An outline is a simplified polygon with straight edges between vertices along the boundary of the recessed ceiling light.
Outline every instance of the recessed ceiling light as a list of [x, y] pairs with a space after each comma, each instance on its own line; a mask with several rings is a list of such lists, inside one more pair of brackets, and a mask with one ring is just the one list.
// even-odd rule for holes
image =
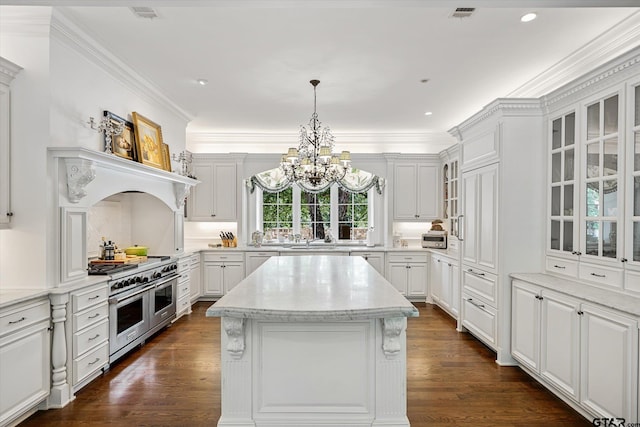
[[521, 22], [529, 22], [534, 20], [535, 18], [536, 20], [537, 14], [532, 12], [526, 14], [521, 17]]
[[426, 115], [424, 116], [429, 116], [433, 114], [431, 111], [428, 111], [424, 113]]
[[197, 79], [196, 81], [199, 85], [204, 86], [208, 84], [208, 80], [204, 79]]

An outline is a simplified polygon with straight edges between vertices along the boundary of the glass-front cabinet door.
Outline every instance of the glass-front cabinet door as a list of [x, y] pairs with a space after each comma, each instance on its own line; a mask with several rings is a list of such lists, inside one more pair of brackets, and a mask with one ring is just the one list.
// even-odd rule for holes
[[578, 194], [577, 170], [576, 129], [576, 112], [570, 112], [551, 121], [550, 179], [549, 228], [548, 243], [547, 247], [553, 252], [563, 254], [579, 255], [578, 248], [577, 218], [578, 212], [577, 206]]
[[621, 175], [622, 144], [620, 142], [620, 96], [615, 94], [587, 104], [582, 137], [582, 174], [583, 182], [581, 202], [583, 206], [581, 226], [581, 251], [583, 256], [596, 258], [602, 260], [616, 260], [620, 254], [620, 244], [623, 238], [618, 231], [621, 221], [622, 208]]
[[630, 97], [631, 113], [628, 118], [631, 122], [627, 125], [630, 129], [627, 153], [627, 167], [630, 172], [626, 174], [628, 187], [626, 201], [627, 199], [627, 216], [628, 220], [625, 225], [629, 228], [626, 232], [626, 247], [624, 258], [629, 264], [633, 265], [640, 266], [640, 81], [636, 85], [631, 86], [629, 95]]

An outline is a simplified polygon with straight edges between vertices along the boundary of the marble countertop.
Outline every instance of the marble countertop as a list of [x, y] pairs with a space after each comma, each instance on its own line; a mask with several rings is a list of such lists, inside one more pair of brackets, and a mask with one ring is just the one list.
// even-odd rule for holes
[[53, 294], [64, 294], [79, 289], [105, 282], [109, 280], [109, 276], [89, 276], [85, 278], [68, 285], [55, 288], [44, 289], [12, 288], [4, 288], [0, 289], [0, 309], [11, 305]]
[[238, 252], [288, 252], [292, 251], [327, 252], [424, 252], [439, 251], [436, 253], [442, 253], [446, 256], [446, 252], [439, 252], [440, 250], [436, 250], [417, 247], [396, 248], [380, 246], [375, 246], [371, 247], [362, 245], [357, 246], [341, 245], [328, 246], [318, 245], [313, 245], [308, 249], [302, 245], [298, 246], [280, 245], [263, 245], [259, 247], [250, 246], [228, 247], [209, 247], [205, 244], [201, 245], [185, 247], [184, 254], [191, 254], [197, 252], [221, 252], [225, 251]]
[[640, 298], [610, 290], [600, 288], [566, 278], [540, 273], [514, 273], [510, 275], [512, 278], [535, 284], [545, 288], [600, 305], [640, 317]]
[[206, 315], [210, 317], [234, 317], [268, 319], [287, 321], [332, 321], [395, 317], [418, 317], [418, 310], [382, 276], [361, 257], [300, 256], [298, 257], [273, 257], [266, 262], [208, 309]]

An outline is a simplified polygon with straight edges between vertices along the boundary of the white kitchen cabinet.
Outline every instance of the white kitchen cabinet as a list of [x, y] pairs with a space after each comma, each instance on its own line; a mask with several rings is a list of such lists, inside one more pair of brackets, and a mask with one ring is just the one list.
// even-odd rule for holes
[[236, 285], [245, 277], [244, 257], [242, 253], [205, 253], [203, 256], [203, 276], [204, 282], [203, 297], [219, 297], [230, 291]]
[[515, 364], [511, 350], [511, 290], [509, 274], [521, 271], [541, 271], [544, 251], [544, 223], [540, 217], [545, 201], [545, 146], [539, 142], [544, 139], [544, 121], [540, 100], [524, 99], [498, 99], [451, 131], [460, 138], [460, 251], [461, 299], [460, 324], [496, 351], [498, 364], [507, 365]]
[[582, 304], [580, 309], [581, 321], [581, 364], [580, 403], [598, 416], [608, 418], [622, 417], [628, 420], [637, 420], [637, 396], [638, 324], [636, 320], [600, 308], [590, 304]]
[[249, 251], [245, 253], [245, 258], [246, 276], [247, 276], [257, 269], [261, 265], [273, 256], [278, 256], [278, 251]]
[[[594, 83], [584, 87], [569, 86], [550, 95], [548, 122], [548, 175], [546, 251], [548, 272], [575, 278], [602, 286], [636, 294], [640, 289], [640, 164], [637, 160], [640, 149], [640, 83], [637, 60], [622, 59], [620, 63], [614, 63], [608, 68], [588, 77]], [[573, 263], [571, 268], [565, 268], [558, 259]], [[625, 69], [625, 73], [611, 73], [612, 70]]]
[[432, 300], [455, 318], [458, 316], [460, 292], [459, 291], [459, 265], [455, 259], [438, 254], [432, 253], [431, 258], [431, 262], [429, 275], [430, 279], [429, 284]]
[[427, 286], [428, 259], [426, 253], [390, 253], [387, 257], [387, 280], [401, 293], [410, 299], [417, 298], [423, 298], [426, 296]]
[[190, 276], [189, 280], [190, 284], [190, 296], [191, 304], [195, 303], [198, 299], [202, 293], [201, 267], [200, 258], [200, 253], [196, 253], [191, 255], [190, 260]]
[[479, 268], [485, 271], [496, 272], [497, 266], [497, 252], [498, 230], [497, 224], [498, 216], [498, 164], [493, 164], [462, 173], [463, 195], [463, 239], [462, 243], [463, 253], [462, 261], [468, 266]]
[[438, 171], [438, 166], [434, 164], [424, 163], [409, 163], [399, 162], [394, 164], [393, 187], [393, 219], [399, 221], [428, 221], [439, 217], [438, 190], [439, 186]]
[[101, 370], [109, 364], [109, 322], [108, 291], [107, 282], [77, 290], [70, 293], [71, 309], [71, 338], [67, 344], [70, 348], [68, 352], [68, 366], [71, 366], [71, 383], [73, 392], [77, 391], [101, 374]]
[[176, 301], [176, 317], [174, 321], [186, 314], [191, 314], [191, 286], [190, 282], [191, 270], [191, 255], [187, 255], [179, 258], [177, 265], [177, 272], [178, 276], [177, 280]]
[[22, 68], [5, 59], [0, 56], [0, 228], [8, 228], [13, 214], [11, 210], [11, 187], [10, 183], [11, 177], [11, 82]]
[[365, 252], [355, 251], [350, 253], [351, 256], [359, 256], [363, 258], [372, 266], [382, 275], [384, 276], [385, 272], [385, 256], [384, 252]]
[[50, 343], [50, 307], [49, 298], [44, 297], [7, 306], [0, 310], [0, 425], [6, 425], [13, 424], [18, 420], [32, 412], [50, 393], [51, 366]]
[[512, 355], [535, 376], [539, 376], [543, 383], [570, 400], [577, 403], [594, 417], [603, 418], [622, 418], [635, 420], [637, 416], [638, 356], [638, 323], [636, 319], [552, 290], [519, 280], [513, 280], [512, 327]]
[[237, 171], [237, 164], [228, 162], [223, 163], [207, 158], [199, 158], [194, 156], [192, 167], [193, 173], [201, 183], [192, 189], [188, 201], [187, 216], [190, 221], [238, 221], [237, 206], [238, 183], [240, 179]]

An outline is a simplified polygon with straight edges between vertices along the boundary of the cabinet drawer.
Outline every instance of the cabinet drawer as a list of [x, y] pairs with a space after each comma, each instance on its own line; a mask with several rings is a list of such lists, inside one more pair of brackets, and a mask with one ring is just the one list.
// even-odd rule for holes
[[188, 281], [181, 283], [178, 284], [177, 291], [177, 299], [190, 295], [190, 283], [191, 282]]
[[579, 270], [579, 275], [580, 279], [589, 281], [608, 287], [622, 289], [622, 283], [623, 273], [621, 269], [618, 269], [584, 263], [580, 263]]
[[200, 262], [200, 253], [191, 255], [190, 259], [190, 263], [192, 266]]
[[176, 309], [178, 315], [182, 314], [184, 312], [188, 311], [189, 308], [191, 303], [190, 302], [190, 295], [188, 294], [178, 299]]
[[242, 253], [204, 253], [204, 261], [209, 262], [213, 261], [216, 262], [236, 261], [240, 262], [244, 260]]
[[186, 269], [186, 270], [182, 272], [178, 275], [177, 280], [178, 284], [184, 283], [184, 282], [189, 280], [190, 274], [190, 269]]
[[494, 307], [496, 306], [497, 300], [497, 276], [475, 269], [469, 268], [465, 268], [463, 272], [463, 288], [465, 292], [467, 292], [473, 296], [478, 296]]
[[73, 383], [76, 384], [80, 382], [107, 364], [109, 359], [109, 349], [108, 342], [105, 343], [79, 358], [73, 360]]
[[30, 302], [17, 305], [4, 310], [0, 314], [0, 336], [17, 331], [38, 322], [45, 320], [49, 320], [50, 316], [50, 303], [48, 298], [39, 300], [35, 302]]
[[578, 262], [574, 260], [568, 260], [560, 258], [550, 257], [546, 257], [546, 269], [548, 272], [566, 275], [574, 277], [578, 277]]
[[109, 330], [108, 320], [106, 318], [105, 320], [81, 332], [75, 333], [73, 336], [73, 358], [76, 358], [92, 348], [105, 342], [108, 340]]
[[108, 318], [108, 304], [105, 303], [95, 307], [83, 311], [79, 313], [73, 314], [73, 331], [74, 333], [79, 331], [90, 325], [94, 324]]
[[83, 310], [91, 306], [106, 302], [108, 297], [108, 290], [106, 284], [74, 292], [72, 295], [72, 311], [75, 313]]
[[496, 311], [492, 308], [488, 306], [468, 295], [464, 295], [462, 311], [462, 324], [470, 331], [489, 346], [495, 349], [497, 332], [497, 318]]
[[415, 254], [389, 253], [387, 257], [387, 261], [390, 262], [404, 263], [411, 262], [419, 262], [428, 263], [428, 253], [422, 254]]

